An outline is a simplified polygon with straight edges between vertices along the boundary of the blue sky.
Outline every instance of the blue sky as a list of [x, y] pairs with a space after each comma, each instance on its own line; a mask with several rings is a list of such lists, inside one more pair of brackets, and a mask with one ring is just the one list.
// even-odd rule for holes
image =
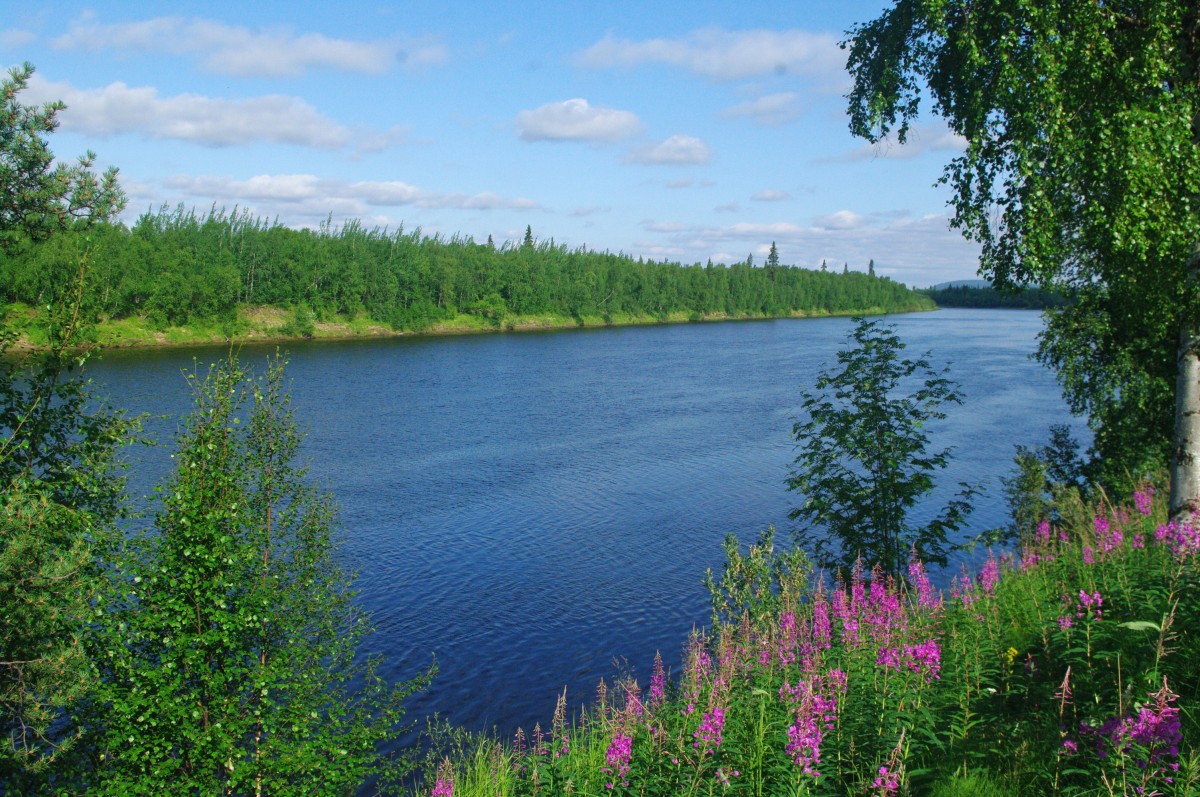
[[38, 69], [23, 102], [63, 99], [68, 105], [51, 145], [60, 158], [95, 151], [99, 166], [118, 166], [129, 201], [127, 221], [161, 205], [241, 209], [297, 227], [356, 218], [366, 225], [518, 242], [529, 224], [536, 238], [659, 260], [761, 263], [774, 240], [784, 263], [864, 270], [874, 258], [877, 272], [916, 287], [975, 276], [979, 249], [948, 228], [947, 188], [933, 185], [962, 145], [931, 115], [906, 146], [873, 146], [849, 136], [844, 96], [850, 86], [838, 42], [851, 25], [875, 18], [886, 4], [867, 0], [799, 3], [447, 2], [432, 4], [274, 2], [18, 3], [0, 20], [0, 62], [9, 67], [29, 60]]

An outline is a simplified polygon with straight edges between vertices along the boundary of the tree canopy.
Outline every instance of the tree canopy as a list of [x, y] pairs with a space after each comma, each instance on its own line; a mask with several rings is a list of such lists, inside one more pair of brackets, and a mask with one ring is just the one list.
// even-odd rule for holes
[[1192, 505], [1200, 495], [1200, 470], [1195, 467], [1200, 439], [1191, 411], [1200, 406], [1197, 336], [1200, 314], [1197, 273], [1200, 261], [1200, 4], [1170, 0], [1113, 3], [1088, 0], [898, 0], [878, 18], [853, 29], [846, 44], [854, 85], [849, 97], [852, 132], [875, 142], [889, 136], [905, 141], [925, 99], [967, 146], [946, 168], [943, 179], [953, 190], [954, 225], [982, 244], [981, 273], [1000, 287], [1032, 285], [1075, 292], [1078, 303], [1051, 311], [1039, 357], [1056, 370], [1073, 410], [1089, 413], [1097, 450], [1109, 478], [1159, 467], [1171, 457], [1174, 511]]
[[57, 114], [67, 107], [61, 102], [51, 102], [40, 107], [21, 104], [17, 95], [26, 88], [35, 68], [30, 63], [10, 69], [8, 78], [0, 82], [0, 197], [0, 249], [11, 248], [23, 239], [41, 240], [79, 220], [90, 221], [112, 217], [124, 207], [125, 197], [119, 186], [115, 167], [98, 175], [93, 169], [95, 155], [89, 151], [73, 164], [55, 163], [45, 135], [54, 132], [58, 125]]

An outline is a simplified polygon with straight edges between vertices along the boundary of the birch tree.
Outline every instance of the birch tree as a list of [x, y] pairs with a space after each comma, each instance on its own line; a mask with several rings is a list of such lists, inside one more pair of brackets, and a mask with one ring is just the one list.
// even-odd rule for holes
[[1200, 3], [1175, 0], [1108, 2], [1083, 0], [898, 0], [878, 18], [851, 30], [846, 44], [854, 85], [848, 97], [852, 132], [871, 141], [908, 139], [925, 100], [967, 144], [947, 166], [942, 180], [953, 189], [953, 225], [982, 245], [980, 273], [1002, 287], [1032, 285], [1074, 291], [1080, 300], [1076, 305], [1051, 312], [1038, 357], [1055, 368], [1072, 409], [1088, 413], [1107, 478], [1171, 464], [1171, 513], [1190, 517], [1200, 506], [1200, 73]]

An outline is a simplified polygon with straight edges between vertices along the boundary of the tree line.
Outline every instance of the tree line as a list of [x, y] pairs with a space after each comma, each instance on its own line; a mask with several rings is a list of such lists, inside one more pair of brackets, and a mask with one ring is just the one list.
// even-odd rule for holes
[[921, 291], [941, 307], [989, 308], [1038, 309], [1063, 307], [1069, 305], [1071, 301], [1069, 295], [1061, 291], [1030, 287], [1022, 289], [1001, 291], [991, 287], [973, 287], [964, 285], [936, 289], [932, 288]]
[[[897, 282], [858, 272], [834, 273], [778, 264], [754, 267], [750, 261], [730, 265], [648, 261], [623, 254], [534, 240], [530, 230], [521, 244], [477, 243], [469, 237], [425, 235], [419, 230], [368, 228], [356, 220], [299, 230], [241, 211], [209, 210], [206, 214], [179, 207], [144, 213], [131, 227], [109, 222], [91, 225], [87, 247], [90, 269], [89, 310], [101, 318], [147, 317], [156, 327], [176, 326], [200, 319], [232, 318], [239, 306], [258, 305], [304, 308], [319, 317], [364, 314], [395, 329], [418, 330], [461, 313], [484, 317], [498, 325], [505, 317], [549, 314], [568, 318], [637, 316], [660, 317], [681, 312], [691, 315], [776, 316], [798, 313], [897, 312], [931, 307], [926, 299]], [[72, 262], [78, 243], [59, 236], [0, 256], [0, 300], [39, 306], [63, 279], [64, 263]]]

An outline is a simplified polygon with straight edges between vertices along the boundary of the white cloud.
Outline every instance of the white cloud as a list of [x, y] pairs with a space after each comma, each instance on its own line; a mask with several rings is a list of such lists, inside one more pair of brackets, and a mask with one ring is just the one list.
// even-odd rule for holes
[[641, 147], [630, 152], [625, 158], [625, 162], [661, 165], [700, 165], [708, 163], [712, 156], [711, 148], [699, 138], [682, 134], [674, 134], [660, 144]]
[[800, 94], [793, 92], [782, 92], [762, 96], [750, 101], [727, 108], [719, 112], [722, 118], [733, 118], [746, 117], [759, 124], [770, 126], [778, 126], [791, 121], [801, 115], [802, 110], [798, 105]]
[[816, 218], [813, 222], [817, 228], [827, 230], [849, 230], [859, 228], [865, 224], [865, 219], [860, 215], [848, 210], [840, 210], [833, 213]]
[[840, 75], [846, 59], [833, 36], [796, 29], [781, 31], [763, 30], [729, 31], [713, 27], [695, 31], [683, 38], [635, 40], [617, 39], [610, 34], [578, 55], [576, 60], [580, 65], [594, 68], [627, 67], [656, 63], [679, 67], [701, 76], [723, 80], [734, 80], [769, 74], [797, 73], [809, 75]]
[[27, 30], [15, 29], [7, 29], [0, 32], [0, 47], [11, 48], [16, 48], [25, 46], [36, 40], [35, 34]]
[[714, 212], [720, 212], [724, 213], [729, 212], [735, 212], [741, 209], [738, 201], [732, 201], [730, 202], [714, 207]]
[[750, 197], [754, 201], [762, 201], [766, 202], [777, 201], [783, 201], [791, 198], [791, 195], [786, 191], [779, 189], [766, 189], [757, 192]]
[[671, 180], [666, 183], [666, 187], [669, 189], [678, 189], [691, 187], [694, 183], [694, 178], [690, 176], [672, 180]]
[[59, 117], [64, 128], [102, 137], [130, 133], [139, 133], [151, 138], [184, 140], [208, 146], [221, 147], [260, 142], [289, 144], [326, 149], [338, 149], [349, 145], [354, 137], [352, 131], [328, 118], [299, 98], [282, 95], [270, 95], [240, 100], [217, 99], [191, 94], [161, 97], [154, 87], [130, 87], [119, 81], [99, 90], [83, 90], [66, 83], [52, 83], [35, 74], [30, 80], [29, 99], [40, 101], [62, 99], [68, 107]]
[[966, 149], [967, 143], [964, 138], [954, 133], [943, 124], [918, 124], [909, 129], [906, 141], [903, 145], [889, 137], [874, 144], [868, 142], [849, 152], [829, 158], [820, 159], [824, 162], [849, 162], [877, 158], [909, 159], [929, 152], [960, 152]]
[[979, 247], [949, 228], [947, 217], [937, 214], [915, 217], [908, 214], [882, 213], [865, 216], [849, 211], [839, 211], [819, 218], [812, 227], [783, 221], [766, 223], [740, 222], [722, 225], [676, 225], [670, 222], [643, 221], [640, 227], [657, 238], [651, 243], [660, 251], [676, 251], [684, 261], [711, 258], [714, 262], [729, 263], [744, 261], [746, 252], [762, 252], [773, 241], [777, 244], [783, 262], [809, 268], [819, 268], [822, 260], [827, 260], [830, 268], [840, 271], [844, 262], [853, 271], [866, 271], [868, 262], [874, 258], [877, 273], [914, 286], [932, 285], [974, 271], [978, 263]]
[[611, 142], [640, 132], [643, 126], [636, 115], [628, 111], [591, 106], [586, 99], [576, 98], [558, 102], [548, 103], [532, 110], [524, 110], [518, 113], [515, 120], [519, 137], [527, 141], [598, 141]]
[[312, 67], [371, 74], [383, 74], [398, 64], [410, 68], [440, 64], [447, 60], [446, 47], [433, 39], [398, 39], [371, 41], [354, 41], [327, 37], [318, 33], [297, 34], [286, 29], [254, 30], [205, 19], [168, 16], [127, 23], [105, 24], [89, 13], [72, 22], [68, 32], [53, 42], [60, 49], [94, 51], [109, 49], [194, 57], [209, 71], [235, 76], [276, 77], [302, 75]]
[[471, 210], [518, 209], [524, 210], [539, 209], [539, 204], [529, 199], [504, 197], [491, 192], [471, 194], [433, 192], [401, 181], [351, 181], [323, 178], [308, 174], [263, 174], [240, 180], [228, 177], [202, 177], [182, 175], [164, 180], [163, 187], [180, 193], [198, 204], [213, 202], [255, 207], [264, 215], [303, 220], [323, 219], [331, 212], [340, 216], [362, 218], [377, 208], [411, 206], [424, 208]]

